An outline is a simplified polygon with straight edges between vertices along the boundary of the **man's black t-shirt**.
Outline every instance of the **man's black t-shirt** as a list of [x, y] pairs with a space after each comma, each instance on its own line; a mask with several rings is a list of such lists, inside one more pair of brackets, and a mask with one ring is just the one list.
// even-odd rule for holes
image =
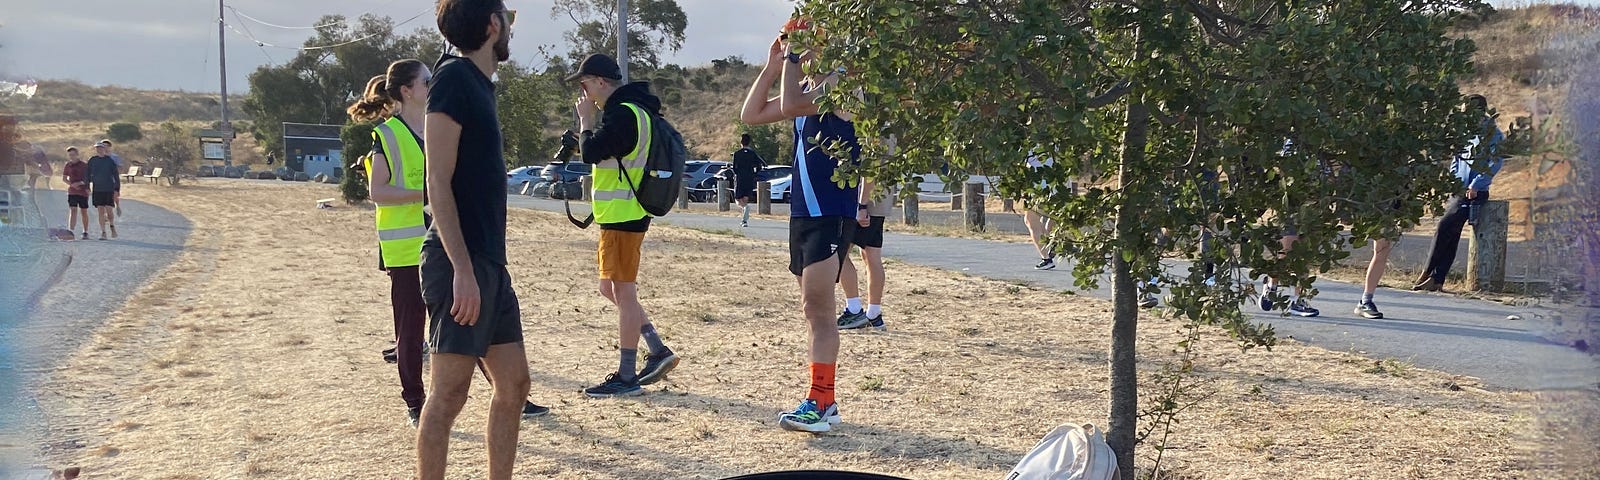
[[746, 147], [736, 151], [733, 155], [733, 168], [736, 176], [748, 176], [753, 179], [759, 169], [764, 163], [760, 156], [752, 149]]
[[[455, 168], [451, 184], [465, 245], [471, 255], [502, 265], [507, 264], [505, 241], [507, 206], [506, 164], [503, 155], [503, 139], [496, 106], [494, 86], [491, 80], [468, 59], [445, 54], [436, 66], [427, 106], [428, 113], [443, 113], [462, 126]], [[424, 248], [442, 248], [435, 222], [424, 243]]]
[[91, 187], [91, 192], [112, 192], [120, 190], [120, 173], [114, 160], [109, 156], [94, 156], [89, 159], [87, 168], [88, 174], [87, 180]]

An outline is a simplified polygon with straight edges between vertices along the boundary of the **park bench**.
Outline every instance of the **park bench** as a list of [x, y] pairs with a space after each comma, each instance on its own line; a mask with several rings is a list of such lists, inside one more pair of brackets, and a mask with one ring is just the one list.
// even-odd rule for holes
[[163, 177], [163, 168], [159, 167], [155, 167], [149, 175], [145, 175], [144, 177], [150, 180], [152, 183], [159, 184], [159, 182]]
[[141, 166], [134, 166], [130, 168], [127, 174], [122, 175], [124, 181], [132, 182], [134, 178], [141, 176]]

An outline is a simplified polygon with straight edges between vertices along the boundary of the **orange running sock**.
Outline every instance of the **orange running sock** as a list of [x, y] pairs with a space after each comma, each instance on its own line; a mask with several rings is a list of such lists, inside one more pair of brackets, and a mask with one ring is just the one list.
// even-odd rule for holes
[[835, 382], [836, 364], [811, 363], [811, 371], [812, 381], [809, 394], [807, 398], [816, 401], [819, 409], [824, 409], [835, 403]]

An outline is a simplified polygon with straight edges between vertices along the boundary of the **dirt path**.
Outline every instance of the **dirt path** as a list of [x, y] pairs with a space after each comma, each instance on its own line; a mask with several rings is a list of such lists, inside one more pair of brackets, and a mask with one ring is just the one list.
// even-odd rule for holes
[[[676, 228], [655, 228], [646, 242], [642, 299], [669, 343], [686, 359], [678, 371], [645, 397], [616, 401], [588, 401], [577, 390], [598, 381], [615, 363], [614, 313], [593, 290], [593, 231], [575, 231], [560, 216], [520, 210], [511, 213], [511, 270], [522, 304], [536, 400], [553, 405], [556, 414], [523, 426], [518, 478], [712, 478], [789, 468], [832, 468], [881, 472], [916, 479], [999, 478], [1042, 435], [1060, 422], [1103, 422], [1107, 409], [1105, 337], [1110, 315], [1106, 302], [904, 264], [894, 264], [888, 333], [845, 335], [839, 386], [846, 424], [832, 435], [814, 436], [777, 430], [773, 416], [803, 396], [803, 332], [795, 315], [797, 296], [779, 243]], [[83, 348], [42, 386], [40, 401], [58, 441], [80, 441], [83, 447], [46, 452], [51, 466], [80, 465], [88, 478], [410, 478], [411, 441], [392, 368], [376, 354], [390, 338], [385, 278], [375, 270], [369, 209], [314, 210], [313, 200], [332, 195], [332, 186], [242, 181], [209, 181], [197, 186], [149, 188], [141, 194], [190, 218], [195, 226], [184, 253], [89, 339]], [[1212, 397], [1186, 415], [1173, 434], [1163, 469], [1186, 478], [1521, 478], [1555, 469], [1560, 457], [1536, 457], [1542, 424], [1532, 394], [1484, 390], [1417, 367], [1376, 369], [1362, 357], [1287, 342], [1272, 351], [1241, 353], [1225, 338], [1211, 333], [1201, 343], [1197, 374]], [[484, 476], [481, 439], [487, 398], [482, 383], [462, 414], [452, 446], [452, 479]], [[1147, 320], [1141, 332], [1143, 369], [1151, 373], [1173, 357], [1176, 324]]]

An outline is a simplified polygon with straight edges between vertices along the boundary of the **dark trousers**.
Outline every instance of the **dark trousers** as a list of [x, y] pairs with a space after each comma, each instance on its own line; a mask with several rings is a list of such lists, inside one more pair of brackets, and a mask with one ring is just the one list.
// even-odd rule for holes
[[1463, 196], [1459, 195], [1451, 197], [1445, 206], [1445, 214], [1440, 220], [1436, 234], [1431, 245], [1428, 263], [1423, 273], [1436, 283], [1444, 282], [1454, 262], [1461, 238], [1462, 232], [1469, 219], [1470, 210], [1469, 206], [1482, 206], [1488, 199], [1487, 193], [1483, 193], [1473, 200], [1468, 200]]
[[415, 266], [388, 268], [391, 281], [391, 301], [393, 310], [397, 363], [402, 391], [401, 395], [408, 408], [422, 408], [425, 399], [423, 378], [423, 348], [426, 329], [426, 308], [422, 295], [419, 268]]

